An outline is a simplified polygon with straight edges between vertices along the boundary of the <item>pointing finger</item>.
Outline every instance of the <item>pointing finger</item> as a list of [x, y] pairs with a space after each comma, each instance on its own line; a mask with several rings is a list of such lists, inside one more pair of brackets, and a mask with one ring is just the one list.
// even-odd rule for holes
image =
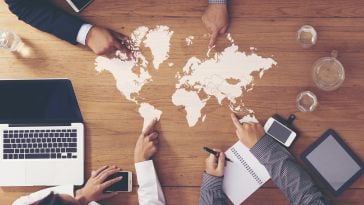
[[209, 44], [209, 48], [212, 48], [215, 44], [218, 34], [218, 31], [216, 30], [214, 30], [211, 35], [210, 41]]
[[233, 123], [237, 129], [241, 128], [241, 125], [237, 117], [234, 113], [231, 113], [231, 118], [233, 122]]
[[145, 137], [146, 136], [153, 132], [156, 124], [158, 123], [156, 122], [158, 122], [156, 118], [152, 120], [145, 128], [146, 129], [143, 129], [142, 133]]

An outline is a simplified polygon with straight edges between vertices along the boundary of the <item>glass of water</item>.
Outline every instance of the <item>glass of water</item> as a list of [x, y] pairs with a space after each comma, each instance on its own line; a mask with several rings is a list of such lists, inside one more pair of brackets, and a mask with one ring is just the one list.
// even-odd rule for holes
[[303, 48], [309, 48], [315, 45], [317, 41], [318, 36], [316, 31], [312, 26], [308, 25], [303, 25], [297, 32], [297, 40]]
[[313, 112], [316, 108], [318, 104], [318, 101], [316, 96], [313, 92], [309, 91], [304, 91], [300, 93], [299, 93], [296, 99], [296, 102], [298, 110], [304, 112]]
[[325, 91], [332, 91], [337, 89], [341, 86], [345, 79], [345, 71], [343, 66], [340, 61], [337, 60], [338, 53], [335, 49], [331, 53], [331, 57], [325, 57], [321, 58], [314, 63], [313, 68], [313, 79], [318, 88]]

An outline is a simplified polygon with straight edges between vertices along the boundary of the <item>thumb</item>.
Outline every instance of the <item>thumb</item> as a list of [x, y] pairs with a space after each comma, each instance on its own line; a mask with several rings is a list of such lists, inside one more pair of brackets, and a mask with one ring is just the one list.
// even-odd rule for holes
[[102, 197], [101, 195], [100, 200], [102, 200], [106, 199], [111, 198], [119, 194], [119, 192], [112, 192], [110, 193], [106, 193], [102, 194]]
[[216, 30], [215, 29], [212, 33], [209, 44], [209, 48], [211, 49], [215, 44], [218, 34], [218, 31]]
[[218, 170], [224, 170], [225, 162], [225, 156], [224, 152], [220, 152], [219, 158], [218, 161], [218, 167], [217, 165]]

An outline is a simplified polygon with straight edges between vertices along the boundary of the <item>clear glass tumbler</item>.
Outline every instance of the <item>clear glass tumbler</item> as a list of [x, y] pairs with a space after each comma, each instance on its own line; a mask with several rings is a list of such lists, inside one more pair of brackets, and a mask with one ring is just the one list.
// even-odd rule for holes
[[316, 108], [318, 104], [318, 101], [316, 96], [313, 92], [309, 91], [304, 91], [300, 93], [299, 93], [296, 99], [296, 102], [298, 110], [304, 112], [313, 112]]
[[297, 32], [297, 40], [303, 48], [309, 48], [315, 45], [317, 41], [318, 35], [316, 31], [312, 26], [308, 25], [303, 25]]

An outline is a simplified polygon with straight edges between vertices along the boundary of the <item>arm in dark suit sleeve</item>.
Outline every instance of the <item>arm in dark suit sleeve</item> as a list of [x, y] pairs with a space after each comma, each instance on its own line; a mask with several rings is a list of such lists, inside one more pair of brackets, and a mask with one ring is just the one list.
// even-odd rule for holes
[[5, 0], [9, 7], [10, 11], [16, 15], [21, 20], [42, 31], [50, 33], [56, 36], [73, 44], [77, 44], [77, 36], [80, 28], [84, 22], [80, 19], [67, 13], [51, 4], [46, 0]]

